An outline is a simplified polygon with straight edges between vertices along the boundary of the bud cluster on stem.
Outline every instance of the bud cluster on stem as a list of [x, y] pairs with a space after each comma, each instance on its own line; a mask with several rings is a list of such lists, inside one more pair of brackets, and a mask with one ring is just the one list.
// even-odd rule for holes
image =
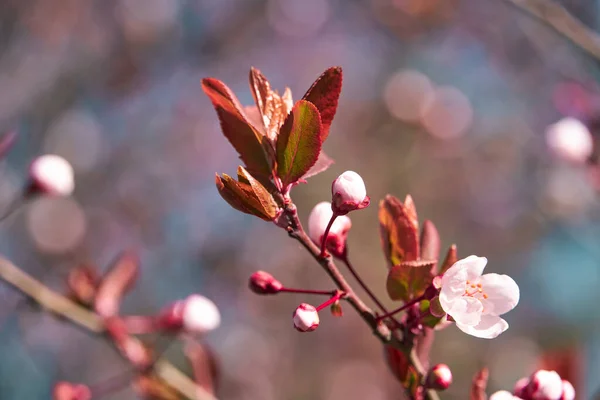
[[561, 378], [557, 372], [545, 370], [538, 370], [528, 377], [524, 377], [516, 383], [512, 393], [505, 390], [494, 393], [489, 400], [575, 400], [575, 389], [571, 383]]

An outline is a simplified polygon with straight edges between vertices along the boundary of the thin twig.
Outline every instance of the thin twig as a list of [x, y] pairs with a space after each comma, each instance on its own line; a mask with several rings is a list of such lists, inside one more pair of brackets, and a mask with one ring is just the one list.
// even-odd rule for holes
[[[47, 310], [65, 317], [73, 323], [95, 333], [104, 333], [104, 324], [99, 316], [60, 294], [51, 290], [42, 283], [26, 273], [6, 259], [0, 256], [0, 277]], [[202, 388], [197, 385], [188, 377], [165, 359], [161, 358], [156, 363], [154, 368], [158, 376], [183, 395], [189, 399], [204, 400], [216, 400], [216, 398]]]
[[[284, 212], [288, 219], [290, 224], [288, 231], [289, 235], [300, 243], [324, 269], [339, 289], [345, 293], [345, 298], [371, 328], [374, 334], [382, 343], [390, 345], [404, 353], [408, 358], [410, 364], [414, 367], [422, 381], [425, 379], [426, 371], [413, 350], [413, 344], [402, 341], [383, 323], [377, 319], [375, 312], [366, 305], [355, 293], [335, 264], [331, 256], [322, 256], [319, 247], [313, 243], [304, 230], [298, 217], [296, 206], [292, 203], [287, 203], [284, 208]], [[425, 400], [440, 400], [436, 391], [430, 389], [425, 391]]]
[[535, 17], [549, 26], [593, 57], [600, 60], [600, 36], [595, 32], [587, 27], [577, 19], [570, 14], [565, 8], [551, 0], [503, 0], [534, 17]]

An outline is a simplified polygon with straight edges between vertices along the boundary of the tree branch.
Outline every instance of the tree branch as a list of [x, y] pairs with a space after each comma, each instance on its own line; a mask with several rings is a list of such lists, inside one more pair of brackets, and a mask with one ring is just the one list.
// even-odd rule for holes
[[503, 0], [516, 7], [522, 11], [540, 20], [549, 26], [593, 57], [600, 60], [600, 36], [595, 32], [587, 27], [560, 5], [551, 0]]
[[[95, 333], [103, 333], [105, 330], [102, 318], [71, 300], [60, 294], [51, 290], [42, 283], [26, 273], [6, 259], [0, 256], [0, 277], [47, 310], [65, 317], [73, 323]], [[216, 398], [198, 385], [164, 358], [160, 358], [153, 367], [158, 376], [183, 395], [189, 399], [204, 400], [216, 400]]]

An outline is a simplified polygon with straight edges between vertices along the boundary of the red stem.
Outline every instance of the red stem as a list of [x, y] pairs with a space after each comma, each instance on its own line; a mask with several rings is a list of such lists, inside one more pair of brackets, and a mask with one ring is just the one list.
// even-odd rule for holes
[[386, 318], [391, 317], [395, 314], [399, 313], [400, 312], [425, 299], [425, 296], [419, 296], [400, 307], [394, 310], [383, 315], [377, 317], [377, 320], [380, 321]]
[[284, 287], [279, 291], [281, 292], [294, 293], [304, 294], [321, 295], [334, 296], [337, 292], [334, 290], [327, 291], [323, 290], [298, 289]]
[[389, 313], [386, 308], [379, 300], [362, 279], [358, 274], [351, 264], [347, 255], [347, 253], [341, 261], [345, 264], [352, 275], [362, 288], [376, 305], [381, 309], [384, 314], [388, 314]]
[[337, 291], [332, 297], [320, 305], [316, 307], [316, 311], [319, 311], [328, 306], [339, 300], [344, 294], [343, 292]]
[[320, 255], [321, 257], [325, 256], [326, 252], [326, 241], [330, 230], [337, 216], [336, 214], [333, 214], [327, 226], [322, 238], [321, 249]]

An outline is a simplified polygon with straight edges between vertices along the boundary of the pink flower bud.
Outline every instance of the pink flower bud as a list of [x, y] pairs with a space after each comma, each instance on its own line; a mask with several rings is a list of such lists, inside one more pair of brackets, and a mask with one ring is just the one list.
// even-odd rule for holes
[[275, 294], [279, 292], [284, 286], [270, 274], [264, 271], [257, 271], [250, 276], [249, 283], [249, 287], [254, 293], [262, 295]]
[[489, 400], [520, 400], [520, 398], [505, 390], [501, 390], [494, 393], [490, 396]]
[[582, 163], [586, 161], [592, 153], [593, 149], [593, 140], [590, 131], [585, 125], [575, 118], [567, 117], [548, 127], [546, 131], [546, 142], [551, 151], [558, 157], [568, 161]]
[[86, 385], [80, 384], [73, 384], [65, 381], [57, 382], [53, 389], [53, 400], [89, 400], [92, 398], [90, 389]]
[[563, 389], [562, 395], [560, 399], [561, 400], [574, 400], [575, 398], [575, 390], [573, 386], [569, 381], [564, 380], [562, 381]]
[[59, 156], [50, 154], [38, 157], [31, 163], [29, 172], [32, 185], [30, 190], [44, 193], [49, 195], [66, 196], [70, 195], [74, 189], [74, 174], [72, 166], [63, 158]]
[[301, 332], [307, 332], [314, 331], [318, 327], [319, 323], [319, 316], [317, 311], [315, 307], [311, 305], [306, 303], [301, 303], [293, 313], [293, 320], [295, 329]]
[[353, 210], [361, 209], [366, 207], [370, 204], [370, 200], [366, 193], [366, 188], [363, 180], [360, 175], [352, 171], [346, 171], [333, 181], [332, 186], [332, 211], [339, 215], [344, 215]]
[[[308, 229], [309, 235], [312, 241], [320, 247], [322, 239], [328, 224], [333, 215], [331, 204], [327, 202], [321, 202], [314, 207], [310, 214], [308, 222]], [[326, 244], [326, 249], [332, 253], [335, 257], [342, 257], [345, 251], [347, 234], [351, 227], [351, 221], [349, 217], [345, 216], [338, 216], [331, 227], [328, 236]]]
[[533, 400], [560, 400], [563, 392], [563, 382], [559, 375], [554, 371], [538, 370], [531, 376], [529, 385], [525, 390]]
[[513, 392], [516, 396], [523, 397], [528, 397], [528, 395], [526, 395], [529, 383], [530, 383], [529, 377], [525, 377], [520, 379], [516, 382], [516, 383], [514, 387]]
[[182, 317], [183, 327], [187, 332], [198, 333], [204, 333], [212, 330], [218, 327], [221, 320], [219, 311], [216, 305], [209, 299], [200, 295], [194, 294], [187, 297], [184, 302], [182, 308]]
[[431, 368], [427, 376], [427, 387], [437, 390], [445, 390], [451, 385], [452, 381], [452, 374], [450, 368], [445, 364], [437, 364]]

